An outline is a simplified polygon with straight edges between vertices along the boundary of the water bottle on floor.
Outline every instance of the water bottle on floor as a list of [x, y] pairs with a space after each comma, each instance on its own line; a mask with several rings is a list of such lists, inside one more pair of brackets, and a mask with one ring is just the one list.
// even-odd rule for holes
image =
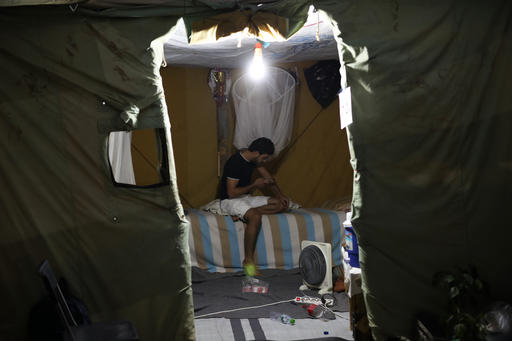
[[286, 314], [284, 314], [277, 312], [271, 312], [270, 314], [270, 318], [273, 320], [278, 321], [284, 324], [288, 324], [293, 325], [295, 324], [295, 319]]

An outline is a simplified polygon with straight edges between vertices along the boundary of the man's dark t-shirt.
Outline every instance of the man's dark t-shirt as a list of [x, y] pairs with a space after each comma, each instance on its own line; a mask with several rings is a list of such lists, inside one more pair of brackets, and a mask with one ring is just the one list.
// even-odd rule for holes
[[238, 152], [230, 157], [226, 163], [224, 167], [223, 174], [221, 179], [220, 198], [222, 200], [228, 198], [227, 189], [227, 178], [238, 179], [237, 187], [243, 187], [251, 184], [252, 173], [256, 167], [255, 163], [250, 162], [243, 158], [240, 152]]

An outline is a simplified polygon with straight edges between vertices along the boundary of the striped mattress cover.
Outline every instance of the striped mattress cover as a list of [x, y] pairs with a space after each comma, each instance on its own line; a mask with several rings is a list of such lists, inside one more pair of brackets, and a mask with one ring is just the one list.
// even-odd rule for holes
[[[256, 257], [258, 268], [287, 269], [298, 268], [301, 240], [310, 240], [331, 243], [332, 247], [332, 258], [333, 266], [342, 265], [342, 243], [344, 239], [344, 228], [342, 223], [345, 219], [345, 212], [314, 208], [305, 209], [301, 208], [285, 213], [262, 216], [262, 227], [258, 236], [256, 247]], [[230, 216], [217, 215], [212, 213], [191, 208], [187, 213], [187, 218], [190, 222], [189, 245], [192, 265], [213, 272], [234, 272], [242, 270], [242, 263], [244, 256], [244, 245], [243, 241], [245, 226], [241, 221], [233, 222]]]

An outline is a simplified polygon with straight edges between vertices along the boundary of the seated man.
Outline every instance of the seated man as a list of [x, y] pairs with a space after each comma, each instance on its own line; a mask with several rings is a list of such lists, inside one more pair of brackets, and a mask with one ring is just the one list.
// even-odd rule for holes
[[[246, 275], [253, 277], [256, 273], [254, 254], [257, 237], [261, 227], [261, 214], [272, 214], [282, 212], [288, 209], [289, 199], [281, 193], [275, 181], [263, 165], [274, 152], [274, 144], [270, 139], [262, 137], [253, 141], [248, 148], [239, 151], [229, 158], [224, 167], [224, 171], [221, 180], [220, 196], [222, 209], [228, 214], [239, 217], [247, 224], [244, 239], [245, 258], [243, 264]], [[263, 196], [252, 196], [248, 193], [257, 188], [262, 189], [266, 187], [270, 188], [274, 195], [273, 197]], [[255, 168], [261, 176], [250, 182]]]

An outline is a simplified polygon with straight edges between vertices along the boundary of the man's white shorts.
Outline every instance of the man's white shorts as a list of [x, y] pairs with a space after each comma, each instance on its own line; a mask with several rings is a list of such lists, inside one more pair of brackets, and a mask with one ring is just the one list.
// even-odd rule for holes
[[226, 199], [222, 200], [220, 204], [223, 212], [228, 215], [237, 216], [243, 219], [245, 214], [249, 209], [262, 206], [268, 204], [269, 196], [257, 196], [245, 195], [240, 197], [232, 199]]

